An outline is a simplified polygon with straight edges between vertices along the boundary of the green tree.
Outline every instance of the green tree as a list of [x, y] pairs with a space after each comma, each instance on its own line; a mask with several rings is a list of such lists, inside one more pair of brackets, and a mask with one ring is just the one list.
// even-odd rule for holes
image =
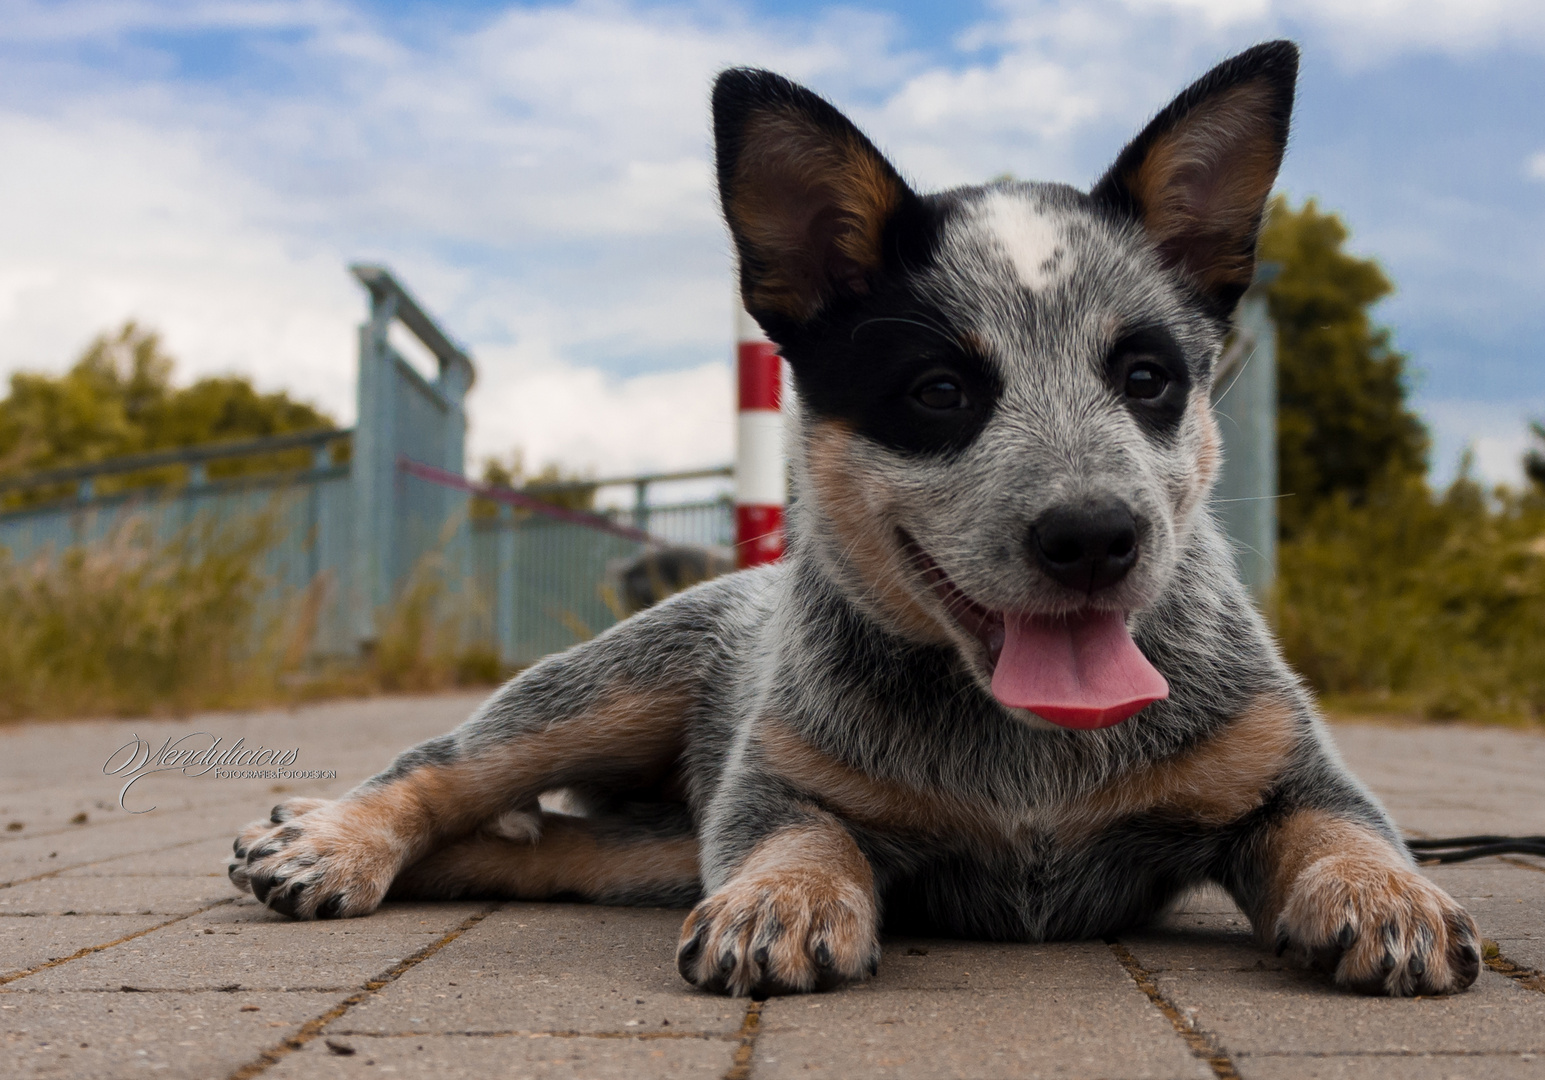
[[9, 395], [0, 399], [0, 476], [97, 461], [105, 458], [154, 450], [337, 427], [329, 415], [282, 392], [263, 394], [242, 376], [207, 377], [179, 389], [173, 385], [175, 360], [165, 352], [159, 335], [130, 320], [115, 333], [99, 335], [62, 377], [23, 372], [11, 375]]
[[1379, 483], [1425, 476], [1428, 438], [1424, 425], [1406, 406], [1406, 357], [1392, 348], [1389, 329], [1373, 323], [1368, 310], [1394, 288], [1375, 260], [1355, 258], [1343, 249], [1350, 232], [1337, 214], [1320, 212], [1312, 198], [1295, 211], [1280, 194], [1273, 199], [1260, 242], [1260, 259], [1281, 265], [1280, 273], [1269, 287], [1268, 299], [1278, 330], [1279, 413], [1278, 418], [1279, 491], [1288, 496], [1280, 501], [1282, 535], [1291, 537], [1325, 501], [1339, 494], [1359, 505]]
[[1523, 463], [1526, 475], [1531, 482], [1541, 489], [1545, 489], [1545, 423], [1533, 420], [1530, 424], [1531, 435], [1536, 445], [1531, 447], [1524, 456]]

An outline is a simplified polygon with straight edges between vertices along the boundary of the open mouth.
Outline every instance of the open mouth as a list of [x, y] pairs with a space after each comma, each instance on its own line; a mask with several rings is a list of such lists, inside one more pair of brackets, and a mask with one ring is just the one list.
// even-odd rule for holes
[[1109, 727], [1130, 717], [1152, 702], [1169, 696], [1168, 684], [1131, 639], [1124, 612], [1088, 608], [1070, 615], [1054, 616], [990, 609], [968, 597], [914, 539], [902, 533], [902, 542], [914, 566], [958, 625], [983, 645], [991, 672], [993, 696], [1003, 705], [1027, 710], [1059, 726], [1084, 730]]

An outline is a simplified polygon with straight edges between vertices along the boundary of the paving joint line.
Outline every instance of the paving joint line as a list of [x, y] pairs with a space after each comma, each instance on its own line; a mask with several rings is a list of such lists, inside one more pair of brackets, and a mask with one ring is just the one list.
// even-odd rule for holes
[[431, 957], [498, 910], [503, 905], [494, 903], [463, 920], [457, 927], [365, 983], [363, 987], [325, 1012], [301, 1025], [299, 1029], [228, 1075], [227, 1080], [248, 1080], [265, 1072], [280, 1061], [320, 1037], [327, 1026], [401, 977], [405, 973]]
[[1526, 967], [1517, 964], [1501, 953], [1498, 943], [1489, 939], [1484, 939], [1482, 943], [1482, 954], [1484, 962], [1489, 969], [1511, 980], [1525, 989], [1540, 993], [1545, 993], [1545, 974], [1538, 969]]
[[1241, 1054], [1247, 1058], [1259, 1058], [1331, 1060], [1346, 1057], [1394, 1058], [1413, 1057], [1475, 1058], [1498, 1057], [1515, 1057], [1521, 1054], [1535, 1054], [1535, 1051], [1521, 1050], [1436, 1050], [1378, 1050], [1314, 1051], [1264, 1051]]
[[1106, 939], [1107, 946], [1138, 987], [1165, 1018], [1169, 1021], [1176, 1032], [1186, 1043], [1194, 1056], [1203, 1061], [1211, 1068], [1216, 1080], [1242, 1080], [1239, 1071], [1228, 1055], [1210, 1034], [1196, 1027], [1176, 1005], [1167, 998], [1159, 988], [1152, 974], [1144, 968], [1134, 955], [1116, 939]]
[[761, 1016], [765, 1001], [753, 999], [748, 1003], [741, 1027], [737, 1035], [739, 1043], [734, 1052], [730, 1069], [724, 1075], [723, 1080], [749, 1080], [756, 1041], [760, 1032]]
[[66, 957], [55, 958], [34, 967], [0, 976], [0, 987], [40, 972], [93, 954], [144, 936], [218, 907], [234, 902], [238, 898], [230, 897], [174, 917], [153, 926], [136, 931], [109, 942], [85, 947]]
[[734, 1033], [690, 1031], [675, 1032], [663, 1031], [584, 1031], [568, 1029], [537, 1030], [525, 1029], [490, 1030], [390, 1031], [372, 1031], [352, 1029], [329, 1030], [329, 1036], [367, 1038], [430, 1038], [453, 1037], [494, 1038], [553, 1038], [631, 1040], [645, 1041], [674, 1040], [727, 1041], [743, 1038], [740, 1031]]

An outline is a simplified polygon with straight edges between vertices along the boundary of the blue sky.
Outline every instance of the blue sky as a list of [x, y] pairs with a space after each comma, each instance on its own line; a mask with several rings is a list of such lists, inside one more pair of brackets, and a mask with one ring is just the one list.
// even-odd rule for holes
[[62, 368], [93, 334], [130, 316], [162, 329], [187, 373], [240, 370], [318, 401], [347, 421], [352, 411], [352, 335], [364, 305], [343, 264], [361, 258], [389, 263], [480, 359], [472, 445], [478, 454], [524, 447], [529, 459], [608, 471], [717, 463], [730, 455], [728, 256], [711, 194], [705, 97], [713, 71], [732, 62], [769, 65], [804, 81], [848, 110], [921, 187], [970, 182], [1003, 172], [1088, 185], [1142, 121], [1212, 62], [1265, 37], [1292, 36], [1306, 49], [1297, 118], [1281, 187], [1345, 215], [1357, 251], [1379, 257], [1400, 290], [1378, 310], [1412, 360], [1415, 399], [1436, 434], [1435, 472], [1446, 477], [1467, 443], [1490, 479], [1516, 478], [1526, 419], [1545, 412], [1545, 5], [1526, 0], [1134, 0], [865, 3], [366, 3], [326, 0], [37, 3], [0, 0], [0, 297], [0, 371]]

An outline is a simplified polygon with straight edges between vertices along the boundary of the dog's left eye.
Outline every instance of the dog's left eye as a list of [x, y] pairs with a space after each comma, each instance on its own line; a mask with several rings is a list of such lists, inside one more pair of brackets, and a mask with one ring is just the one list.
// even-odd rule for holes
[[1150, 400], [1160, 397], [1169, 384], [1170, 379], [1167, 373], [1155, 364], [1147, 363], [1139, 363], [1131, 368], [1127, 374], [1124, 389], [1127, 397], [1142, 400]]
[[918, 387], [913, 394], [914, 398], [925, 407], [934, 410], [945, 411], [967, 408], [969, 403], [965, 393], [956, 380], [949, 378], [935, 378]]

